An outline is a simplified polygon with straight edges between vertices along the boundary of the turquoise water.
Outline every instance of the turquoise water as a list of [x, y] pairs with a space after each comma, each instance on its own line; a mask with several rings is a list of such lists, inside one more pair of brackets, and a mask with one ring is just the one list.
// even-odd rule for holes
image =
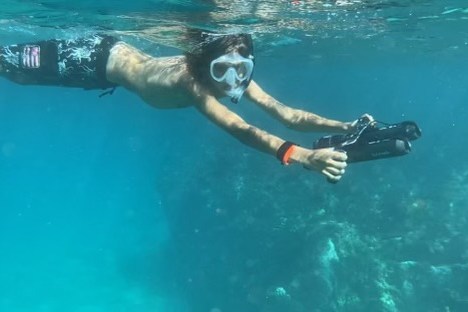
[[[44, 311], [99, 312], [105, 311], [158, 312], [197, 312], [452, 311], [468, 311], [468, 210], [468, 165], [466, 161], [468, 78], [468, 6], [462, 1], [136, 1], [120, 5], [109, 1], [32, 1], [4, 0], [0, 6], [0, 41], [2, 45], [51, 38], [67, 38], [102, 30], [112, 33], [156, 56], [177, 54], [188, 45], [179, 38], [185, 27], [198, 27], [211, 30], [252, 32], [255, 38], [257, 66], [254, 77], [268, 92], [287, 104], [341, 120], [353, 120], [366, 111], [385, 122], [416, 120], [423, 129], [423, 137], [414, 143], [412, 153], [404, 157], [349, 165], [346, 175], [337, 185], [328, 184], [320, 175], [293, 166], [281, 167], [276, 160], [244, 146], [191, 109], [161, 111], [151, 108], [134, 95], [119, 87], [112, 96], [98, 97], [99, 92], [50, 87], [22, 86], [0, 79], [0, 311], [17, 312]], [[282, 127], [244, 99], [237, 105], [225, 103], [255, 125], [308, 147], [320, 134], [296, 133]]]

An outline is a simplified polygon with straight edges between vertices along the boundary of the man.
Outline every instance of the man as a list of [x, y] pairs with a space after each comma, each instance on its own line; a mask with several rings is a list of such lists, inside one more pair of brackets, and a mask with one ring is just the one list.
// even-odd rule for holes
[[321, 172], [329, 181], [336, 182], [341, 178], [345, 171], [347, 157], [345, 153], [331, 149], [320, 149], [314, 150], [301, 147], [249, 124], [218, 100], [223, 97], [229, 97], [233, 103], [237, 103], [243, 95], [289, 128], [300, 131], [353, 132], [357, 122], [343, 122], [327, 119], [309, 112], [285, 106], [264, 91], [252, 78], [254, 66], [253, 45], [251, 36], [246, 34], [226, 35], [217, 35], [202, 33], [200, 43], [184, 55], [169, 57], [152, 57], [127, 44], [109, 36], [95, 35], [91, 37], [72, 40], [49, 40], [28, 44], [14, 45], [0, 48], [0, 75], [21, 84], [56, 85], [89, 89], [103, 89], [121, 86], [137, 94], [147, 103], [157, 108], [179, 108], [193, 106], [212, 121], [245, 144], [278, 158], [282, 164], [301, 164], [304, 168]]

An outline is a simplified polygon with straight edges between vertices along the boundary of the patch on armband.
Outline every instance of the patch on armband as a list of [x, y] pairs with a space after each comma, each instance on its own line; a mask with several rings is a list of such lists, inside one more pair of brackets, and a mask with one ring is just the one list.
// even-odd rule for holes
[[23, 68], [40, 68], [40, 46], [38, 45], [27, 45], [23, 47], [22, 56], [22, 64]]

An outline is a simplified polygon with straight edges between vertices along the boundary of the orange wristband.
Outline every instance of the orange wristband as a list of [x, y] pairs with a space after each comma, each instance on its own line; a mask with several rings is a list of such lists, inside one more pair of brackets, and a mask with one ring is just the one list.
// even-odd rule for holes
[[294, 143], [287, 141], [281, 145], [276, 154], [276, 156], [280, 161], [283, 165], [289, 165], [289, 160], [293, 152], [296, 145]]

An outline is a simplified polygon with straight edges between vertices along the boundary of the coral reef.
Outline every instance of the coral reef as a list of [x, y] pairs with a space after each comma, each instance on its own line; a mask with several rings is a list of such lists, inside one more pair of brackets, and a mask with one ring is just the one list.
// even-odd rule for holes
[[[159, 261], [166, 259], [164, 277], [172, 282], [173, 290], [184, 293], [192, 311], [252, 312], [399, 311], [462, 311], [468, 309], [468, 297], [465, 290], [468, 286], [468, 240], [465, 234], [467, 226], [465, 208], [468, 200], [468, 171], [452, 175], [449, 183], [437, 187], [437, 192], [418, 186], [431, 184], [423, 180], [410, 181], [400, 172], [385, 173], [385, 179], [369, 180], [367, 176], [356, 174], [352, 181], [342, 181], [338, 187], [324, 183], [321, 177], [300, 172], [293, 168], [278, 171], [277, 164], [262, 161], [261, 155], [244, 154], [240, 157], [214, 152], [203, 155], [205, 161], [196, 169], [188, 163], [180, 163], [178, 169], [168, 168], [172, 174], [163, 174], [158, 188], [164, 196], [163, 202], [172, 233], [170, 243]], [[373, 176], [384, 177], [382, 163], [368, 164]]]

